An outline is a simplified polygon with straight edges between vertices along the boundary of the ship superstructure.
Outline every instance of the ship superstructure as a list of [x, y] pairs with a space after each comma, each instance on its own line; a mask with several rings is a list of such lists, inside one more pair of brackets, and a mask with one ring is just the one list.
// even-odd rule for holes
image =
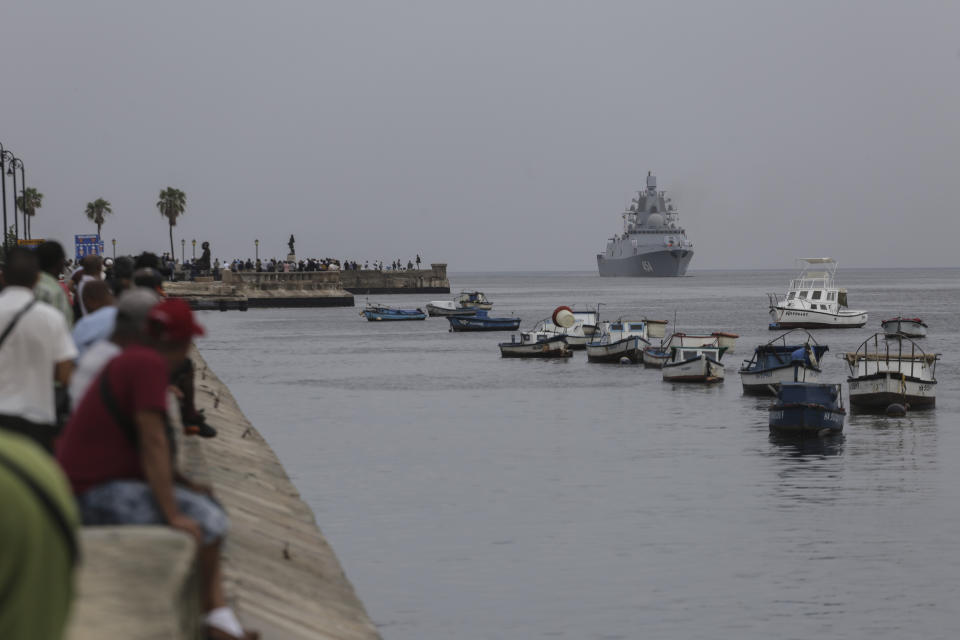
[[664, 191], [658, 191], [656, 176], [648, 172], [645, 191], [640, 191], [623, 215], [623, 232], [608, 239], [605, 251], [597, 255], [598, 268], [600, 276], [666, 277], [684, 275], [693, 256], [693, 243], [688, 239], [684, 228], [680, 226], [679, 214]]

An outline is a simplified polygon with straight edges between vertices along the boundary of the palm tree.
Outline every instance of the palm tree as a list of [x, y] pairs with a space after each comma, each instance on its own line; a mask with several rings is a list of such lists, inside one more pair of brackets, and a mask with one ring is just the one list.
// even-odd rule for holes
[[27, 188], [23, 190], [23, 195], [16, 198], [15, 205], [17, 209], [24, 213], [25, 238], [30, 239], [30, 221], [35, 214], [36, 210], [42, 207], [42, 202], [43, 194], [38, 192], [35, 188]]
[[99, 198], [94, 201], [87, 203], [85, 213], [88, 219], [97, 225], [98, 237], [101, 232], [101, 228], [105, 221], [105, 215], [112, 213], [111, 204], [104, 199]]
[[183, 191], [170, 187], [160, 192], [158, 201], [156, 205], [162, 216], [167, 218], [169, 225], [169, 234], [171, 253], [171, 257], [175, 255], [173, 240], [172, 230], [176, 223], [178, 217], [184, 213], [186, 202], [186, 197]]

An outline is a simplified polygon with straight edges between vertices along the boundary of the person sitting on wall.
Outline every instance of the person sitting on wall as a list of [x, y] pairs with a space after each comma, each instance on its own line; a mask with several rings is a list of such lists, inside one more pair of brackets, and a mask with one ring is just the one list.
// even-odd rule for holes
[[147, 344], [131, 343], [107, 365], [90, 386], [58, 441], [57, 457], [77, 497], [81, 518], [85, 525], [165, 524], [191, 535], [200, 546], [198, 554], [201, 583], [201, 605], [205, 614], [207, 637], [219, 640], [255, 640], [260, 635], [243, 629], [233, 611], [226, 605], [220, 561], [221, 548], [227, 529], [227, 516], [221, 506], [209, 495], [209, 489], [193, 483], [173, 469], [172, 433], [166, 421], [168, 380], [171, 372], [184, 363], [194, 337], [204, 333], [186, 302], [168, 298], [152, 308], [147, 315]]

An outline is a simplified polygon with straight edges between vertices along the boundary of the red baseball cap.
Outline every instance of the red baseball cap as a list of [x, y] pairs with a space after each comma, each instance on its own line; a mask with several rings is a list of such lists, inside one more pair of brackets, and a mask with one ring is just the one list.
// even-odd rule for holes
[[195, 336], [204, 336], [205, 332], [202, 326], [197, 323], [189, 306], [185, 301], [175, 298], [167, 298], [155, 305], [148, 314], [147, 319], [149, 331], [152, 336], [164, 341], [181, 343], [188, 342]]

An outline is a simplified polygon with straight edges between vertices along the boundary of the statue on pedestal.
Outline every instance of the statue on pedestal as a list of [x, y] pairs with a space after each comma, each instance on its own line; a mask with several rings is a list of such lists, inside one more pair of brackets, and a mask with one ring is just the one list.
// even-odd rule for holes
[[202, 254], [197, 263], [198, 268], [202, 271], [210, 271], [211, 267], [211, 254], [209, 242], [205, 241], [202, 244]]
[[295, 254], [294, 243], [295, 243], [295, 239], [293, 234], [292, 233], [289, 239], [288, 244], [290, 254]]

